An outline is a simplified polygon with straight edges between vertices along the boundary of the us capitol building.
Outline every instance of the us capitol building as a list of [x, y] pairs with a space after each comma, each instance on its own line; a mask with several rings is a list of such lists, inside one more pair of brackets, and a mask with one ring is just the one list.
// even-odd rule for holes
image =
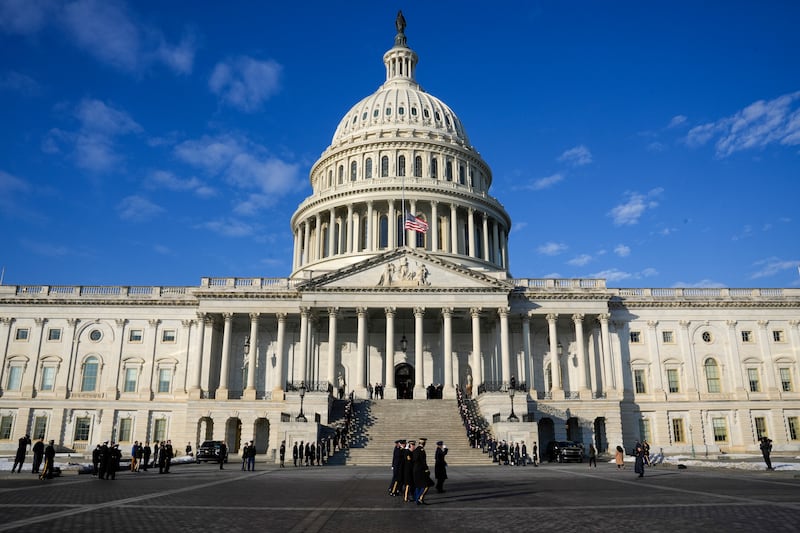
[[[492, 170], [470, 142], [463, 123], [445, 103], [424, 91], [414, 77], [419, 56], [407, 45], [404, 20], [399, 15], [394, 46], [383, 55], [387, 78], [377, 91], [355, 104], [339, 122], [331, 143], [310, 171], [311, 192], [291, 218], [294, 246], [292, 273], [287, 278], [205, 278], [192, 287], [2, 285], [0, 291], [0, 452], [12, 451], [23, 434], [55, 440], [62, 448], [82, 453], [100, 441], [171, 440], [177, 443], [225, 439], [235, 452], [243, 441], [255, 438], [259, 453], [273, 454], [282, 440], [313, 439], [326, 423], [339, 387], [363, 400], [370, 384], [383, 383], [386, 397], [425, 403], [429, 385], [440, 385], [443, 398], [456, 398], [456, 387], [471, 387], [482, 413], [504, 439], [512, 406], [543, 451], [550, 440], [573, 439], [606, 451], [642, 438], [668, 453], [757, 452], [759, 436], [770, 436], [777, 450], [800, 450], [800, 289], [608, 288], [604, 279], [532, 279], [511, 277], [508, 241], [512, 219], [491, 192]], [[296, 422], [301, 410], [309, 422]], [[510, 383], [517, 392], [509, 402]]]

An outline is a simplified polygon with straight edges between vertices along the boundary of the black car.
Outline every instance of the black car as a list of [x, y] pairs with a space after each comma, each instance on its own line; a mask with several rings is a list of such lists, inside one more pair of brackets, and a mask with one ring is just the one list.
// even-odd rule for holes
[[578, 443], [570, 441], [551, 441], [548, 446], [548, 454], [550, 461], [556, 461], [560, 463], [570, 461], [582, 462], [584, 453], [583, 447]]
[[[212, 461], [213, 462], [219, 462], [220, 449], [222, 444], [222, 441], [209, 440], [202, 443], [198, 449], [195, 457], [196, 463]], [[228, 458], [227, 447], [223, 462], [228, 463]]]

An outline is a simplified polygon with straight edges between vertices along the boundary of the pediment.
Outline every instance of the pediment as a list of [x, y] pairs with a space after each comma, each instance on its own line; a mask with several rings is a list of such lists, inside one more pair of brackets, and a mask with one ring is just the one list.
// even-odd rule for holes
[[399, 248], [355, 264], [334, 273], [330, 273], [310, 281], [298, 289], [305, 291], [312, 290], [381, 291], [429, 291], [452, 290], [507, 292], [513, 288], [509, 283], [456, 265], [415, 249]]

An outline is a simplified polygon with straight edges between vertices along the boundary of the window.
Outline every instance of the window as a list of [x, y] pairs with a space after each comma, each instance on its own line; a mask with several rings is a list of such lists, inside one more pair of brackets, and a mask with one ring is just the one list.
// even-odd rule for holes
[[96, 329], [90, 332], [89, 337], [91, 341], [97, 342], [101, 340], [102, 338], [102, 333], [100, 330]]
[[635, 392], [641, 394], [646, 392], [645, 369], [635, 369], [634, 374]]
[[422, 177], [422, 157], [417, 155], [414, 159], [414, 176], [417, 177]]
[[75, 441], [89, 441], [90, 426], [91, 420], [89, 417], [81, 417], [76, 419], [75, 425], [74, 438]]
[[405, 111], [405, 108], [401, 106], [401, 107], [398, 108], [398, 115], [404, 115]]
[[0, 440], [10, 440], [13, 423], [13, 417], [9, 415], [4, 416], [0, 417]]
[[16, 391], [20, 390], [21, 386], [21, 382], [23, 373], [23, 366], [19, 365], [13, 365], [9, 367], [9, 372], [8, 379], [6, 385], [6, 389], [10, 391]]
[[372, 160], [371, 158], [367, 158], [365, 162], [365, 179], [370, 179], [373, 177], [372, 174]]
[[390, 116], [392, 113], [391, 108], [386, 107], [385, 112], [386, 116]]
[[749, 383], [750, 392], [760, 392], [759, 372], [757, 368], [748, 368], [747, 371]]
[[388, 235], [389, 231], [388, 222], [388, 217], [382, 215], [379, 220], [379, 243], [378, 245], [380, 249], [384, 249], [388, 247]]
[[405, 176], [405, 173], [406, 159], [404, 155], [400, 155], [399, 157], [398, 155], [398, 160], [397, 164], [398, 166], [397, 171], [397, 175], [403, 177]]
[[119, 425], [118, 442], [130, 442], [131, 438], [132, 422], [132, 418], [121, 418], [119, 421]]
[[27, 328], [17, 328], [15, 332], [15, 340], [20, 341], [27, 341], [29, 337], [29, 329]]
[[54, 384], [56, 372], [56, 367], [52, 366], [46, 366], [42, 368], [42, 372], [40, 386], [40, 391], [52, 391], [54, 388]]
[[344, 174], [344, 166], [339, 164], [338, 169], [338, 179], [337, 183], [339, 184], [343, 184]]
[[373, 112], [373, 117], [377, 118], [379, 115], [379, 110], [377, 109], [376, 108]]
[[749, 343], [753, 342], [753, 338], [752, 331], [746, 330], [742, 330], [741, 333], [742, 342], [745, 343]]
[[716, 417], [712, 419], [712, 423], [715, 442], [727, 442], [728, 439], [727, 434], [727, 429], [726, 422], [725, 418], [721, 417]]
[[651, 437], [650, 420], [647, 418], [642, 418], [639, 420], [640, 438], [645, 441], [649, 441], [652, 440]]
[[412, 107], [411, 110], [411, 115], [413, 116], [417, 116], [417, 109], [416, 107]]
[[787, 367], [783, 367], [779, 369], [782, 391], [785, 392], [793, 392], [793, 386], [791, 376], [791, 369]]
[[452, 161], [447, 161], [446, 164], [445, 173], [445, 177], [447, 181], [452, 181], [453, 179], [453, 166]]
[[47, 416], [37, 416], [34, 420], [34, 427], [32, 436], [34, 440], [42, 439], [46, 436], [47, 424]]
[[668, 344], [674, 343], [674, 335], [673, 331], [662, 331], [662, 339], [663, 343]]
[[48, 331], [47, 340], [55, 342], [56, 341], [60, 341], [61, 339], [61, 329], [59, 328], [49, 328]]
[[685, 443], [684, 422], [682, 418], [676, 418], [672, 420], [673, 439], [675, 443]]
[[154, 419], [153, 440], [161, 441], [165, 440], [167, 432], [166, 433], [167, 425], [167, 420], [164, 418]]
[[784, 334], [782, 330], [773, 330], [772, 333], [773, 341], [777, 343], [784, 342], [785, 342], [785, 339]]
[[763, 417], [755, 417], [754, 420], [755, 427], [757, 440], [759, 440], [763, 437], [768, 436], [766, 423], [766, 419]]
[[711, 333], [707, 331], [704, 331], [701, 335], [702, 340], [706, 343], [710, 343], [713, 341], [713, 337]]
[[134, 343], [141, 343], [143, 339], [143, 329], [131, 329], [129, 332], [129, 342]]
[[707, 389], [709, 393], [717, 393], [721, 392], [719, 368], [715, 360], [710, 358], [705, 361], [704, 366], [707, 384]]
[[430, 118], [430, 114], [428, 109], [426, 108], [423, 109], [423, 115], [425, 119]]
[[631, 331], [630, 334], [630, 342], [633, 344], [637, 344], [641, 343], [641, 332], [639, 331]]
[[368, 117], [368, 113], [363, 111], [361, 120], [363, 121], [367, 119]]
[[381, 177], [388, 177], [389, 173], [389, 160], [388, 156], [382, 156], [381, 159]]
[[352, 161], [350, 167], [350, 180], [352, 181], [356, 181], [357, 177], [357, 163], [354, 161]]
[[677, 369], [667, 369], [668, 389], [670, 393], [676, 393], [680, 392], [679, 375]]
[[172, 376], [172, 369], [166, 368], [159, 369], [158, 393], [168, 393], [170, 392]]
[[790, 440], [799, 440], [800, 428], [800, 419], [797, 417], [789, 417], [787, 420], [789, 432], [789, 436]]
[[86, 392], [90, 392], [95, 390], [97, 384], [98, 370], [99, 365], [97, 357], [88, 357], [84, 363], [83, 368], [83, 372], [81, 386], [81, 391]]
[[436, 179], [438, 178], [438, 161], [435, 157], [431, 159], [431, 178]]
[[162, 342], [165, 343], [172, 343], [176, 342], [176, 330], [172, 329], [166, 329], [168, 330], [163, 330], [162, 335]]
[[136, 392], [137, 388], [138, 376], [138, 368], [125, 368], [125, 376], [123, 392], [129, 393]]

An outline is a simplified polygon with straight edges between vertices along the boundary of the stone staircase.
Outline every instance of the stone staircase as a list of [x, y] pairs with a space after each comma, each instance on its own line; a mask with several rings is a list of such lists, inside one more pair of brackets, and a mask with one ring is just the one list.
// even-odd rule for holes
[[417, 440], [421, 437], [427, 438], [426, 447], [429, 467], [433, 470], [436, 442], [442, 440], [448, 448], [447, 463], [454, 466], [491, 465], [490, 457], [481, 451], [470, 447], [457, 408], [456, 400], [365, 400], [356, 403], [354, 411], [354, 422], [350, 440], [350, 448], [345, 451], [347, 465], [390, 467], [394, 443], [396, 439]]

